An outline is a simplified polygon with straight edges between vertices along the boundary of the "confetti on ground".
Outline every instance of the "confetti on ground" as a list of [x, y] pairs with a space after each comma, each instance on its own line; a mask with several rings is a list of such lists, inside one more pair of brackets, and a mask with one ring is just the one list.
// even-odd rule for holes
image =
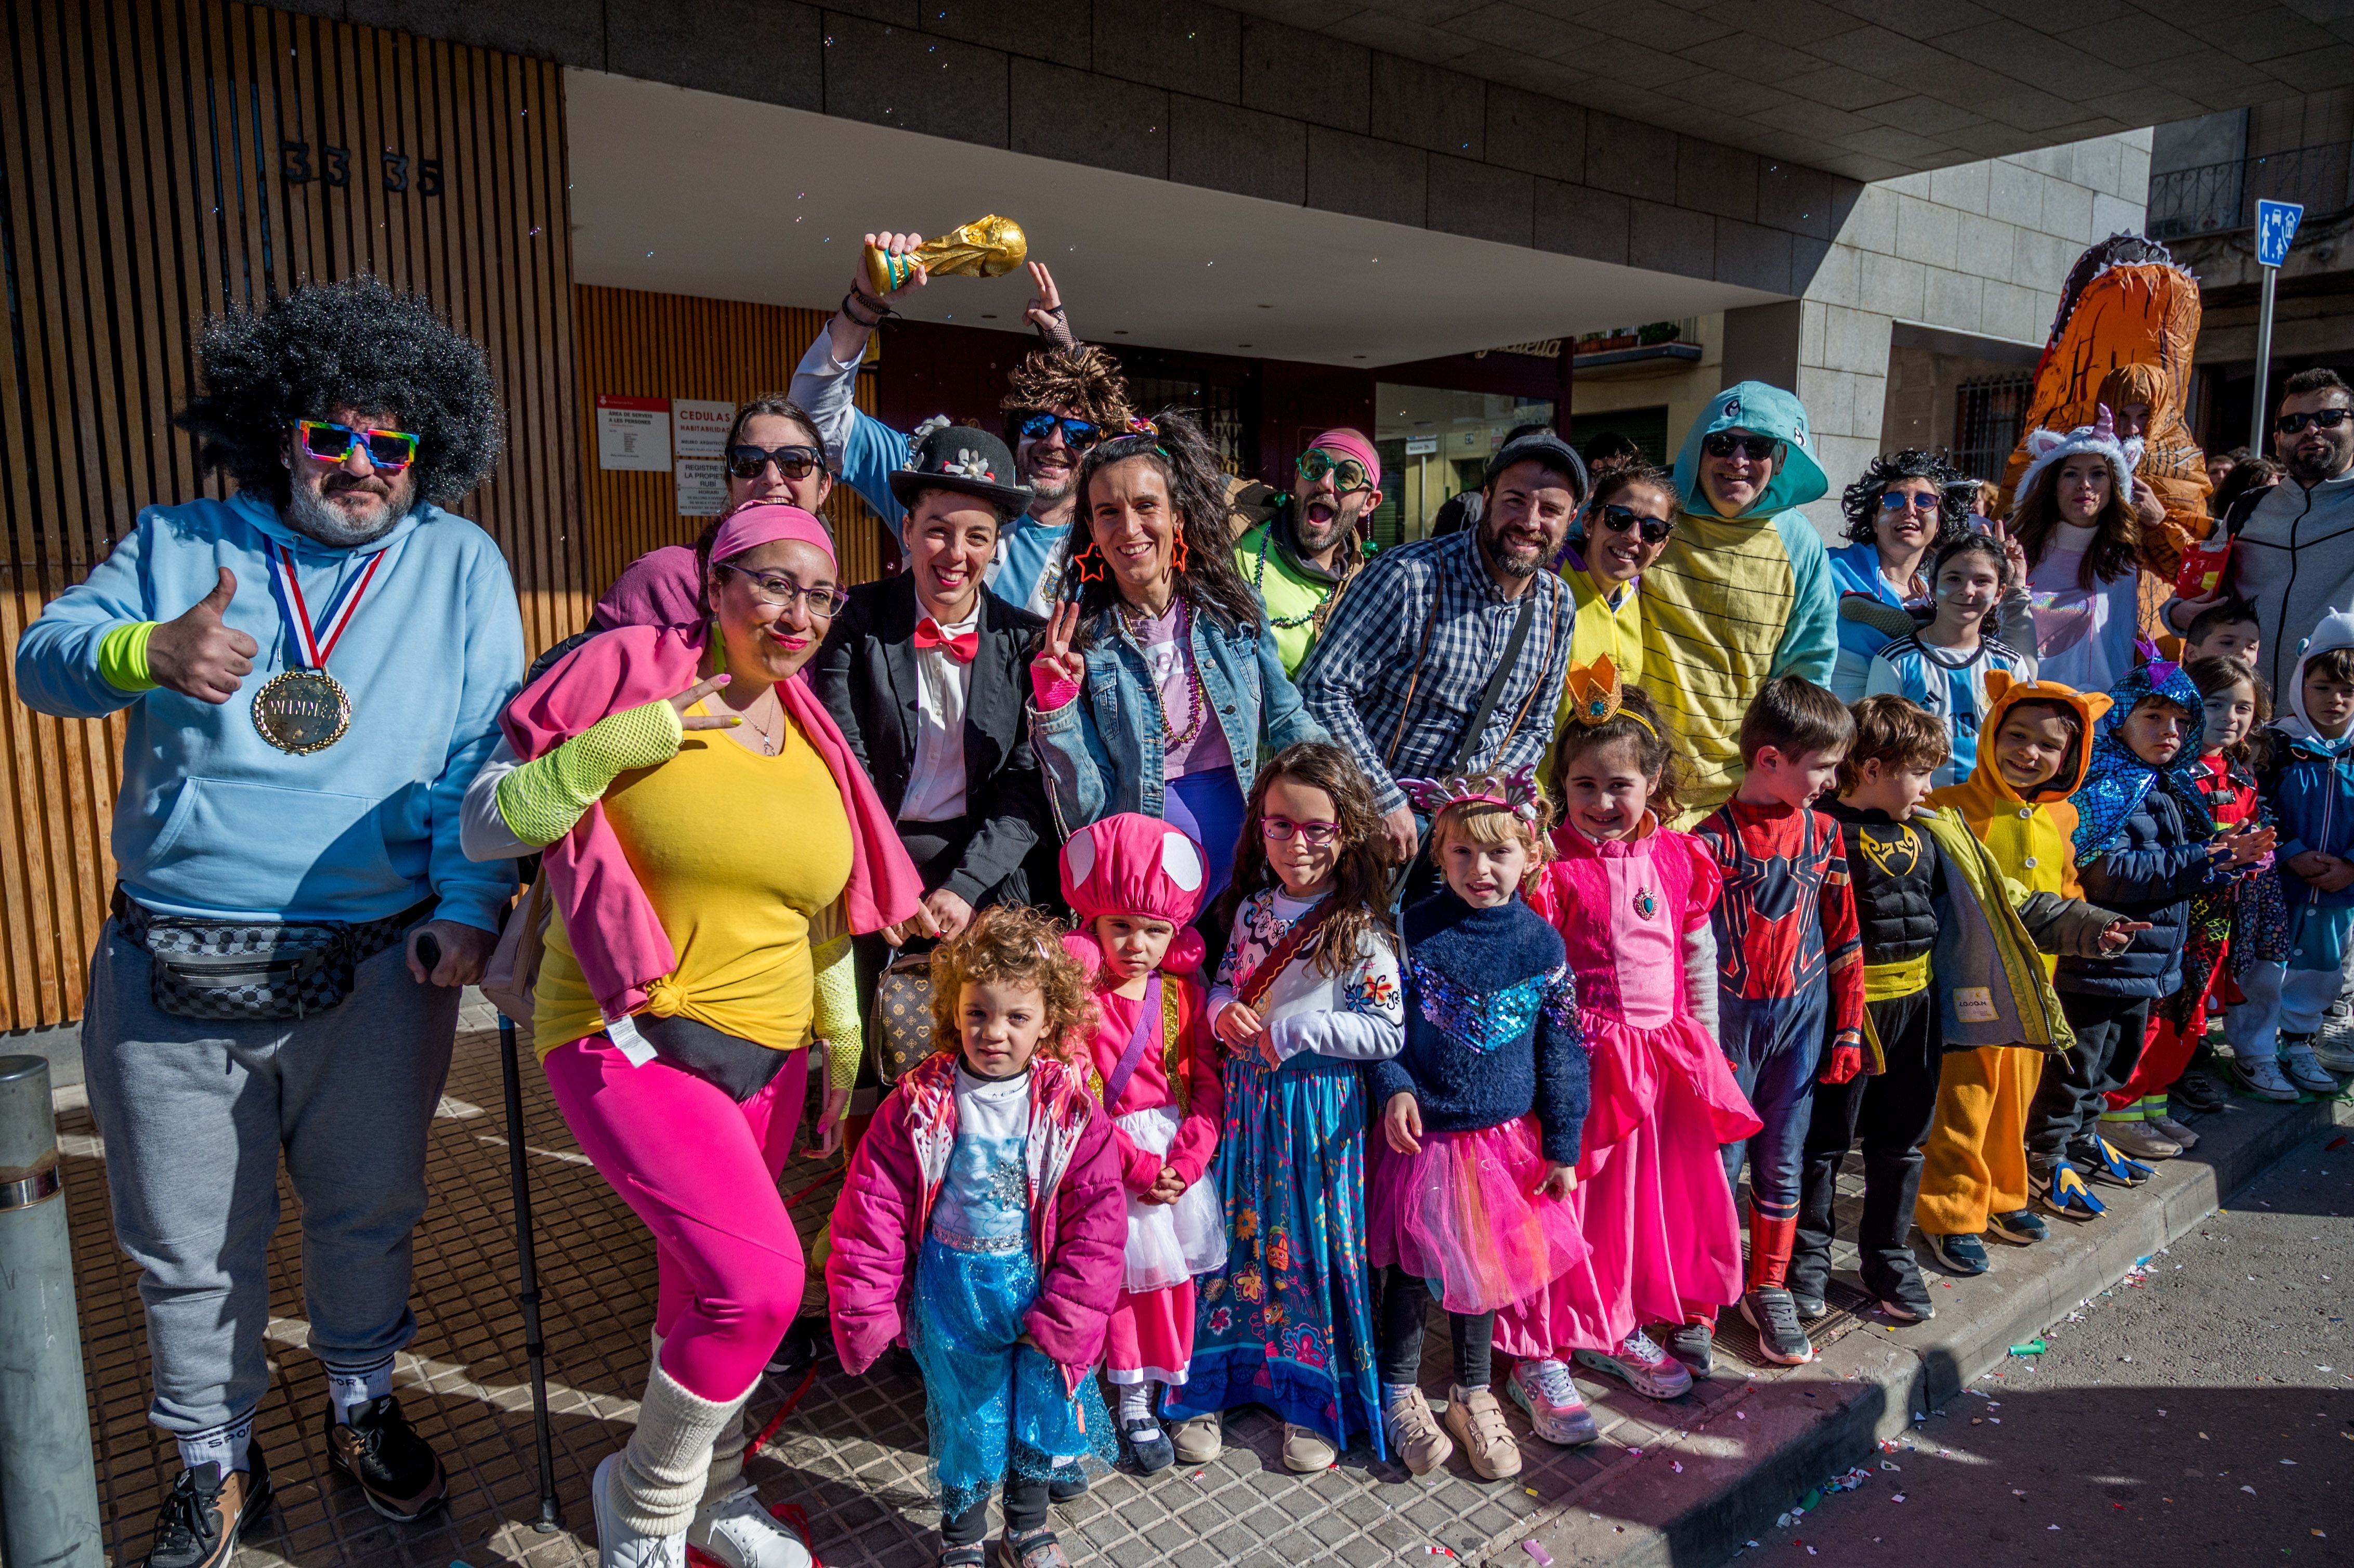
[[1525, 1540], [1522, 1544], [1523, 1551], [1543, 1568], [1551, 1568], [1554, 1559], [1534, 1540]]
[[2045, 1340], [2040, 1337], [2026, 1342], [2015, 1344], [2009, 1347], [2009, 1353], [2013, 1356], [2034, 1356], [2045, 1353], [2047, 1347]]

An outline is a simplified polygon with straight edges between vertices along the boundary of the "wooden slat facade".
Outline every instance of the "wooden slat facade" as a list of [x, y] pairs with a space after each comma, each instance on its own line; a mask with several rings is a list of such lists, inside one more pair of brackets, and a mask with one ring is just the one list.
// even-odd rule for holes
[[[603, 469], [596, 466], [596, 399], [604, 396], [697, 399], [742, 403], [766, 393], [786, 391], [795, 366], [828, 317], [822, 311], [581, 285], [575, 289], [580, 387], [578, 398], [585, 553], [589, 580], [601, 584], [649, 548], [692, 542], [709, 520], [678, 514], [672, 473]], [[837, 539], [845, 581], [862, 583], [880, 574], [880, 524], [846, 487], [837, 485], [823, 510]], [[874, 411], [875, 376], [861, 374], [856, 391], [857, 407]]]
[[[428, 294], [456, 326], [485, 344], [508, 411], [507, 452], [495, 478], [456, 506], [494, 534], [514, 565], [528, 639], [536, 648], [578, 629], [599, 577], [571, 535], [582, 510], [561, 71], [552, 63], [217, 0], [14, 0], [0, 10], [0, 261], [5, 261], [12, 351], [0, 367], [0, 649], [130, 529], [141, 506], [224, 492], [223, 482], [196, 473], [193, 443], [168, 423], [190, 390], [194, 331], [206, 314], [280, 295], [300, 281], [368, 271]], [[0, 663], [0, 715], [8, 757], [0, 772], [0, 1031], [77, 1017], [113, 869], [105, 839], [119, 778], [120, 723], [48, 720], [16, 700], [12, 658]]]

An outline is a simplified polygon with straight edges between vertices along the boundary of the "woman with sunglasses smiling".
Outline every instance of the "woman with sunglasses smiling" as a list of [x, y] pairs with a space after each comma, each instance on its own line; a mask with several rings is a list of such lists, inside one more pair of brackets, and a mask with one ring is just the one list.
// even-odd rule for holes
[[833, 486], [822, 443], [811, 417], [787, 396], [770, 391], [744, 403], [737, 411], [725, 444], [729, 508], [761, 503], [787, 504], [818, 515]]
[[1694, 421], [1674, 467], [1681, 512], [1676, 529], [1643, 579], [1644, 686], [1692, 750], [1696, 778], [1682, 804], [1702, 816], [1734, 792], [1742, 774], [1738, 732], [1748, 701], [1767, 681], [1788, 673], [1827, 685], [1836, 656], [1837, 595], [1824, 545], [1801, 508], [1828, 492], [1804, 408], [1789, 391], [1746, 380], [1721, 392]]
[[[1642, 665], [1643, 641], [1638, 591], [1641, 574], [1659, 557], [1674, 531], [1679, 512], [1672, 476], [1638, 455], [1599, 464], [1592, 471], [1594, 490], [1561, 555], [1560, 567], [1576, 604], [1569, 662], [1588, 665], [1606, 655], [1626, 683], [1638, 683]], [[1565, 723], [1573, 698], [1565, 689], [1562, 712]]]
[[682, 1538], [734, 1568], [798, 1568], [810, 1559], [742, 1480], [743, 1407], [792, 1318], [804, 1285], [800, 1242], [776, 1185], [801, 1117], [811, 1044], [825, 1043], [822, 1154], [836, 1150], [862, 1045], [850, 938], [913, 925], [922, 889], [885, 808], [815, 692], [798, 678], [843, 600], [831, 540], [817, 517], [794, 506], [758, 503], [732, 511], [701, 551], [704, 620], [692, 625], [627, 625], [591, 638], [524, 691], [502, 722], [520, 765], [496, 782], [496, 808], [516, 846], [542, 846], [552, 909], [535, 996], [533, 1032], [554, 1097], [589, 1160], [655, 1234], [660, 1279], [654, 1363], [630, 1441], [599, 1466], [591, 1489], [603, 1562], [682, 1561]]

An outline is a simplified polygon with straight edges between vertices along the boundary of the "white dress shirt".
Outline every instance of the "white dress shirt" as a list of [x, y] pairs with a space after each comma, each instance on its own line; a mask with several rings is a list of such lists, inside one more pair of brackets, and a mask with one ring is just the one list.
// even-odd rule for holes
[[[898, 821], [909, 822], [935, 822], [960, 818], [968, 810], [963, 733], [972, 665], [959, 661], [945, 647], [917, 648], [914, 654], [918, 678], [918, 716], [916, 752]], [[939, 626], [943, 637], [954, 638], [977, 631], [981, 606], [977, 594], [971, 609], [962, 621]]]

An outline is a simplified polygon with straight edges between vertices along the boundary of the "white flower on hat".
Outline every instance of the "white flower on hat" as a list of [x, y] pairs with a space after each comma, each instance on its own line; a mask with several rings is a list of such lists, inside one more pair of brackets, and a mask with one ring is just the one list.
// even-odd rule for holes
[[908, 435], [908, 453], [902, 466], [907, 471], [918, 471], [921, 466], [919, 450], [930, 436], [937, 431], [949, 428], [951, 422], [945, 415], [935, 415], [920, 422]]
[[939, 469], [939, 473], [994, 482], [994, 476], [983, 455], [967, 448], [960, 448], [953, 460], [944, 459]]

